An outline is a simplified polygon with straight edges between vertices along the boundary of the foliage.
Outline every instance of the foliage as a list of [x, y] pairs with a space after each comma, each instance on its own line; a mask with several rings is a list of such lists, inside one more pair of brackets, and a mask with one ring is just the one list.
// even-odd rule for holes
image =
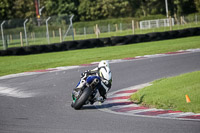
[[199, 13], [200, 11], [200, 0], [194, 0], [195, 5], [197, 10], [198, 10]]
[[112, 17], [116, 18], [120, 16], [124, 16], [125, 17], [131, 12], [131, 8], [128, 0], [96, 0], [98, 1], [90, 0], [82, 0], [80, 3], [79, 9], [78, 10], [80, 14], [81, 17], [80, 20], [95, 20], [99, 19], [112, 18]]
[[[95, 20], [112, 18], [131, 17], [139, 17], [159, 14], [166, 15], [165, 4], [165, 0], [39, 0], [39, 8], [44, 7], [42, 11], [42, 17], [63, 14], [67, 14], [69, 15], [74, 14], [74, 21], [80, 21]], [[3, 20], [17, 18], [25, 18], [36, 17], [35, 0], [2, 0], [0, 2], [0, 20]], [[185, 15], [193, 13], [200, 12], [200, 0], [168, 0], [169, 15], [175, 15], [173, 14], [181, 15]]]

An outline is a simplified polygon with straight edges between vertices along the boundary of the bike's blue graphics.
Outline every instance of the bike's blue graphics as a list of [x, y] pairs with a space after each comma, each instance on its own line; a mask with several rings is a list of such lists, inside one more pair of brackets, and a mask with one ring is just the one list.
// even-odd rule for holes
[[99, 81], [97, 85], [98, 87], [100, 85], [100, 81], [101, 81], [100, 77], [96, 76], [89, 76], [88, 78], [87, 76], [86, 82], [89, 84], [91, 84], [94, 79], [98, 79]]

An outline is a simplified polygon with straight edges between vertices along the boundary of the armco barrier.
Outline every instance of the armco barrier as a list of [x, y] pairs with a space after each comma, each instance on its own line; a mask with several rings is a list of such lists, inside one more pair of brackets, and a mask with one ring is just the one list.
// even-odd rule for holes
[[22, 55], [35, 54], [51, 52], [62, 51], [79, 49], [83, 49], [99, 47], [111, 46], [122, 45], [138, 43], [143, 42], [155, 41], [162, 40], [179, 38], [183, 37], [196, 36], [200, 35], [200, 29], [199, 27], [197, 28], [191, 28], [180, 30], [169, 31], [163, 32], [158, 32], [143, 34], [138, 35], [118, 36], [108, 38], [90, 39], [84, 40], [70, 41], [66, 41], [61, 43], [57, 43], [46, 45], [34, 45], [26, 47], [21, 47], [9, 48], [6, 50], [0, 50], [0, 56], [18, 55]]

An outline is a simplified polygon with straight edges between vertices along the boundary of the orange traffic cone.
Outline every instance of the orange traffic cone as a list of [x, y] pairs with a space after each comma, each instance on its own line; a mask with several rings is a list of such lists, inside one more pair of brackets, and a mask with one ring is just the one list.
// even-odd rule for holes
[[185, 95], [186, 99], [187, 104], [188, 103], [191, 102], [191, 101], [188, 95]]

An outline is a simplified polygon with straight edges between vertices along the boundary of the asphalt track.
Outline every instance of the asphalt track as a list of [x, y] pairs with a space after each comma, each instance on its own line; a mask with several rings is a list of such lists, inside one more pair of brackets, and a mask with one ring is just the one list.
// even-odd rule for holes
[[[170, 133], [174, 132], [179, 133], [198, 133], [200, 130], [200, 121], [188, 121], [168, 119], [144, 118], [146, 117], [131, 116], [119, 115], [100, 111], [93, 106], [86, 106], [81, 110], [77, 111], [71, 108], [71, 92], [78, 81], [80, 73], [88, 69], [94, 68], [95, 66], [84, 67], [77, 67], [72, 69], [61, 71], [49, 72], [25, 76], [1, 79], [0, 80], [0, 133], [123, 133], [132, 133]], [[113, 63], [110, 64], [113, 76], [113, 84], [111, 92], [114, 91], [136, 85], [145, 83], [164, 77], [168, 77], [178, 75], [184, 73], [200, 70], [200, 52], [187, 53], [160, 57], [140, 59]]]

